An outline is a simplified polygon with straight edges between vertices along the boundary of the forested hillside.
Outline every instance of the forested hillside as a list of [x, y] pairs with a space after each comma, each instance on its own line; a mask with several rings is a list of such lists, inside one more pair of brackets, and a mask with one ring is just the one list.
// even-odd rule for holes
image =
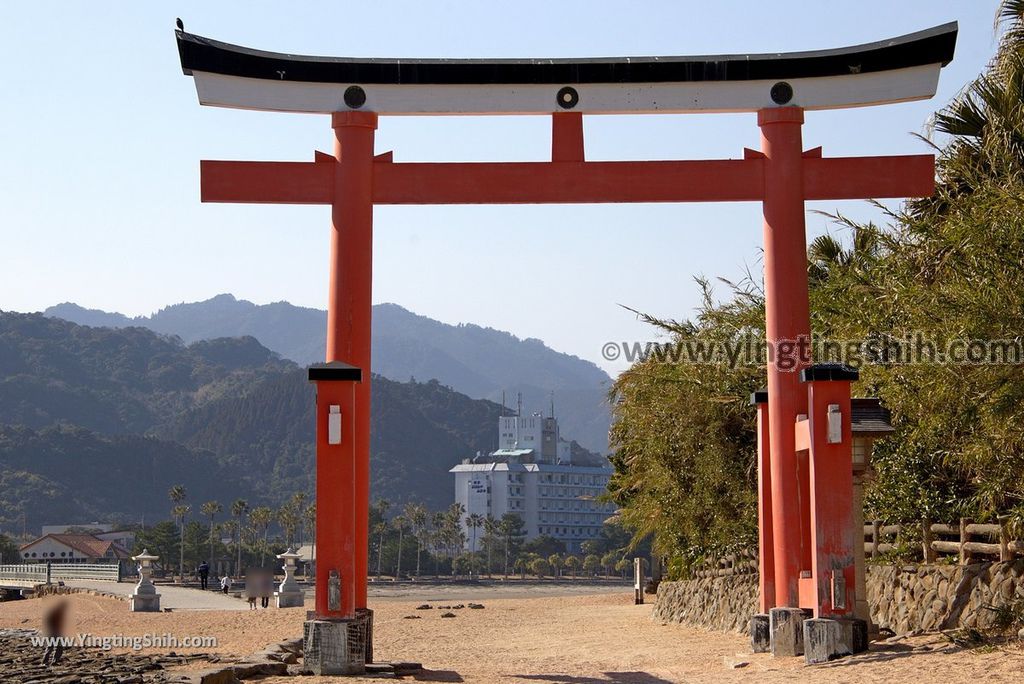
[[[191, 344], [141, 328], [94, 328], [40, 315], [0, 313], [0, 525], [9, 526], [24, 513], [28, 525], [88, 519], [128, 521], [165, 518], [170, 508], [166, 492], [173, 484], [185, 484], [192, 500], [245, 498], [254, 504], [278, 505], [295, 492], [312, 492], [314, 479], [313, 420], [314, 393], [304, 369], [264, 348], [253, 338], [201, 340]], [[500, 405], [471, 399], [435, 382], [401, 383], [374, 377], [371, 447], [373, 494], [399, 502], [417, 500], [439, 509], [452, 500], [452, 481], [446, 470], [462, 459], [493, 448]]]

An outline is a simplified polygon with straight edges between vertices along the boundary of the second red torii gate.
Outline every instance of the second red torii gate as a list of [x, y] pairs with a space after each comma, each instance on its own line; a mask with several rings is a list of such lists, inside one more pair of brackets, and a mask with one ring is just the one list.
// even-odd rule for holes
[[[721, 58], [635, 58], [626, 62], [556, 60], [484, 62], [476, 60], [405, 61], [304, 58], [248, 50], [177, 31], [183, 69], [195, 78], [201, 102], [219, 106], [331, 114], [334, 154], [316, 153], [312, 162], [201, 161], [203, 202], [323, 204], [333, 208], [326, 360], [354, 365], [365, 373], [350, 400], [339, 394], [340, 411], [352, 420], [352, 435], [341, 449], [317, 430], [318, 565], [315, 618], [350, 618], [366, 607], [367, 527], [369, 496], [370, 354], [373, 206], [380, 204], [505, 204], [760, 201], [763, 209], [767, 341], [771, 344], [810, 344], [804, 205], [805, 201], [924, 196], [934, 191], [933, 155], [826, 158], [820, 147], [804, 151], [801, 134], [805, 110], [878, 104], [932, 96], [939, 69], [952, 58], [956, 24], [880, 43], [834, 51]], [[854, 602], [849, 492], [840, 473], [850, 470], [849, 377], [824, 369], [805, 369], [807, 359], [792, 366], [769, 359], [767, 414], [760, 413], [759, 486], [761, 609], [813, 609], [817, 618], [851, 615]], [[760, 151], [745, 149], [741, 160], [585, 162], [583, 114], [658, 111], [755, 111], [761, 134]], [[378, 114], [549, 114], [552, 121], [552, 161], [493, 163], [396, 163], [391, 153], [373, 154]], [[845, 427], [826, 430], [815, 422], [834, 412], [846, 415]], [[329, 601], [329, 568], [342, 579], [340, 604]], [[798, 451], [809, 451], [810, 476], [798, 474]], [[840, 485], [828, 502], [822, 496], [834, 475]]]

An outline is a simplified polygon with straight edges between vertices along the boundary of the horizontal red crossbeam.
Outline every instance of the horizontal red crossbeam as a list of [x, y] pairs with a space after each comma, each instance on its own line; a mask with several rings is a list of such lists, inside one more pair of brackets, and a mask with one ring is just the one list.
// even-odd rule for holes
[[915, 197], [925, 197], [933, 194], [935, 185], [934, 172], [934, 155], [907, 155], [899, 156], [804, 158], [803, 163], [804, 195], [806, 200], [872, 199]]
[[200, 161], [201, 181], [201, 201], [207, 202], [275, 203], [290, 204], [331, 204], [334, 190], [333, 185], [335, 163], [309, 162], [266, 162], [210, 161]]
[[[578, 162], [444, 163], [394, 163], [382, 160], [374, 163], [373, 196], [374, 204], [512, 204], [760, 201], [763, 196], [763, 174], [770, 161], [757, 157], [741, 160]], [[254, 162], [202, 161], [201, 170], [202, 201], [213, 202], [331, 204], [335, 164], [330, 162]], [[931, 195], [934, 185], [932, 155], [834, 158], [804, 158], [804, 193], [806, 200], [916, 197]]]
[[374, 202], [381, 204], [503, 204], [602, 203], [729, 201], [755, 201], [762, 197], [762, 160], [741, 160], [612, 162], [430, 163], [379, 164], [375, 167], [374, 186]]

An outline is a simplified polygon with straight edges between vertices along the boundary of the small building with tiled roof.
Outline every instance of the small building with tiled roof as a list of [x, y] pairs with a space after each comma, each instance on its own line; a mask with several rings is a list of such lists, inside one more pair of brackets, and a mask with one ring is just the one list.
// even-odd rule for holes
[[100, 538], [91, 534], [60, 534], [50, 533], [20, 547], [20, 554], [24, 562], [78, 563], [115, 562], [129, 559], [132, 553], [113, 540]]

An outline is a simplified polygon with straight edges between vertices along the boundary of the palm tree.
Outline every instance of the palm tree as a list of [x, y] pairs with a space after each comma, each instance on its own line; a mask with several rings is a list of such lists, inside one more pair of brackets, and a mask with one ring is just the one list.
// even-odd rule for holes
[[445, 514], [442, 512], [435, 512], [431, 517], [431, 521], [430, 544], [433, 550], [434, 566], [434, 576], [436, 580], [439, 576], [439, 567], [437, 550], [444, 544], [444, 536], [442, 530], [445, 524]]
[[315, 559], [316, 537], [316, 504], [312, 503], [304, 509], [303, 517], [305, 525], [309, 533], [309, 537], [311, 541], [311, 548], [313, 551], [311, 557], [307, 560], [311, 561], [306, 567], [312, 568], [315, 575]]
[[487, 561], [487, 570], [488, 578], [492, 577], [492, 549], [495, 542], [498, 538], [500, 533], [500, 526], [498, 520], [488, 513], [484, 521], [484, 538], [486, 547]]
[[847, 250], [840, 241], [831, 235], [822, 235], [813, 240], [808, 247], [808, 277], [812, 283], [823, 283], [837, 272], [842, 271], [865, 272], [876, 262], [881, 252], [881, 234], [874, 225], [869, 224], [861, 226], [848, 221], [843, 216], [832, 216], [852, 228], [853, 234], [853, 243]]
[[184, 549], [184, 520], [191, 507], [182, 504], [187, 496], [186, 491], [183, 485], [173, 485], [168, 492], [168, 496], [170, 500], [174, 505], [171, 512], [173, 518], [179, 522], [179, 579], [183, 581]]
[[423, 537], [427, 525], [428, 513], [425, 507], [420, 504], [410, 503], [406, 505], [404, 514], [406, 519], [410, 522], [414, 533], [417, 537], [416, 576], [418, 579], [420, 575], [420, 559], [423, 543]]
[[620, 572], [621, 579], [625, 580], [627, 573], [633, 565], [628, 559], [622, 557], [616, 564], [614, 568]]
[[987, 70], [965, 88], [942, 110], [934, 116], [932, 126], [936, 131], [950, 135], [953, 139], [937, 160], [938, 184], [934, 197], [914, 201], [909, 204], [915, 213], [930, 211], [941, 214], [946, 212], [957, 197], [972, 193], [985, 179], [1000, 179], [1015, 176], [1024, 171], [1024, 3], [1020, 0], [1002, 0], [996, 19], [996, 29], [1004, 28], [997, 51]]
[[222, 534], [226, 534], [230, 540], [234, 540], [239, 533], [237, 520], [232, 519], [226, 520], [219, 526]]
[[253, 509], [249, 514], [250, 523], [254, 531], [257, 535], [262, 531], [262, 537], [260, 562], [260, 566], [264, 567], [266, 554], [269, 542], [268, 538], [269, 534], [269, 528], [274, 518], [274, 512], [268, 507], [262, 506]]
[[382, 519], [374, 525], [373, 533], [377, 536], [378, 541], [377, 546], [377, 563], [376, 578], [378, 582], [381, 580], [382, 572], [382, 553], [385, 535], [390, 527], [386, 519]]
[[398, 540], [397, 561], [395, 576], [396, 580], [400, 579], [401, 573], [401, 569], [402, 549], [404, 532], [408, 523], [404, 515], [398, 515], [393, 519], [392, 523], [399, 534]]
[[382, 572], [382, 552], [384, 541], [384, 537], [389, 528], [386, 515], [391, 505], [390, 501], [383, 498], [379, 498], [374, 502], [371, 517], [376, 515], [378, 522], [374, 525], [373, 532], [378, 536], [377, 553], [378, 557], [377, 562], [377, 580], [380, 581]]
[[615, 570], [615, 566], [618, 560], [617, 555], [614, 551], [609, 551], [601, 557], [601, 564], [605, 571], [605, 578], [610, 577], [611, 573]]
[[305, 511], [304, 509], [307, 496], [306, 492], [295, 492], [291, 498], [291, 502], [298, 518], [297, 525], [298, 537], [298, 542], [295, 548], [299, 548], [303, 545], [304, 517]]
[[[450, 505], [445, 514], [444, 528], [448, 551], [449, 558], [453, 561], [458, 554], [465, 542], [465, 536], [462, 531], [462, 524], [466, 511], [465, 506], [458, 502]], [[455, 564], [452, 562], [452, 574], [455, 574]]]
[[569, 555], [563, 562], [564, 567], [570, 570], [572, 574], [572, 578], [575, 580], [577, 576], [577, 571], [580, 566], [580, 560], [577, 556], [573, 555]]
[[517, 515], [513, 513], [506, 513], [501, 518], [499, 522], [499, 528], [504, 544], [504, 579], [508, 579], [510, 552], [513, 541], [521, 539], [523, 535], [523, 523], [521, 518]]
[[295, 536], [296, 530], [301, 524], [300, 510], [293, 499], [281, 506], [276, 515], [278, 521], [285, 534], [285, 542], [287, 547], [291, 548], [293, 540]]
[[214, 520], [215, 516], [221, 513], [223, 509], [222, 505], [215, 501], [208, 501], [203, 503], [200, 510], [203, 515], [209, 518], [210, 526], [210, 534], [209, 538], [210, 546], [210, 551], [209, 558], [212, 563], [214, 555]]
[[248, 503], [242, 499], [236, 499], [231, 506], [231, 514], [236, 520], [236, 531], [237, 535], [236, 540], [237, 560], [235, 570], [236, 577], [241, 575], [241, 561], [242, 533], [243, 529], [242, 518], [248, 510]]
[[466, 519], [467, 526], [471, 532], [471, 552], [477, 552], [476, 543], [476, 533], [478, 529], [484, 525], [484, 516], [478, 513], [474, 513], [469, 515]]
[[552, 574], [559, 578], [561, 577], [562, 558], [556, 553], [550, 555], [547, 560], [549, 566]]

